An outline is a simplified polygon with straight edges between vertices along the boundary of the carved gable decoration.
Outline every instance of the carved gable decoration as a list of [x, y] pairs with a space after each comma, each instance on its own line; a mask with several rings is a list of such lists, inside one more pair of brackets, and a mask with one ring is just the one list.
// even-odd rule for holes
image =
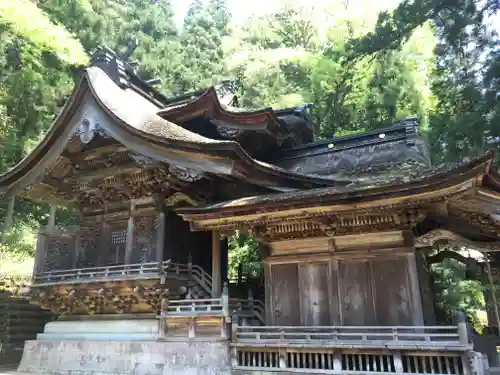
[[96, 115], [92, 113], [88, 113], [84, 118], [78, 127], [75, 134], [80, 140], [84, 145], [88, 144], [98, 135], [105, 137], [109, 136], [100, 124]]

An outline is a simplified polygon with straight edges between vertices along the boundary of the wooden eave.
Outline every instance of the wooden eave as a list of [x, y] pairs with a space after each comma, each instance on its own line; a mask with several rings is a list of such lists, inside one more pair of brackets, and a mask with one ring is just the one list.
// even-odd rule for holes
[[89, 97], [106, 116], [109, 121], [100, 125], [115, 139], [129, 149], [159, 161], [196, 169], [215, 174], [232, 176], [258, 186], [266, 187], [278, 191], [287, 191], [306, 188], [330, 186], [336, 184], [346, 184], [350, 181], [341, 181], [289, 172], [280, 168], [255, 160], [246, 153], [238, 143], [231, 141], [222, 141], [210, 139], [191, 132], [158, 116], [159, 107], [148, 101], [130, 89], [122, 89], [98, 67], [89, 67], [84, 73], [75, 87], [71, 96], [43, 139], [28, 156], [10, 170], [0, 176], [0, 192], [9, 195], [17, 194], [23, 187], [34, 182], [37, 177], [54, 164], [74, 135], [79, 125], [74, 123], [70, 126], [70, 121], [81, 111], [80, 103]]
[[[218, 222], [225, 225], [229, 222], [249, 223], [253, 221], [272, 220], [288, 220], [292, 218], [309, 217], [327, 213], [356, 212], [376, 209], [417, 206], [464, 196], [477, 196], [479, 190], [488, 176], [493, 175], [490, 167], [493, 159], [493, 153], [489, 153], [474, 160], [441, 173], [431, 174], [418, 180], [402, 183], [387, 184], [376, 186], [353, 187], [312, 189], [293, 193], [273, 194], [265, 196], [244, 198], [205, 207], [184, 208], [176, 210], [185, 220], [193, 223], [195, 227], [211, 226], [216, 227]], [[490, 204], [500, 205], [500, 194], [499, 198]], [[500, 185], [494, 190], [500, 193]]]
[[256, 111], [234, 112], [223, 108], [218, 98], [215, 88], [211, 87], [197, 97], [186, 103], [165, 108], [158, 111], [158, 115], [170, 121], [177, 123], [182, 123], [198, 117], [206, 117], [213, 120], [217, 120], [226, 123], [235, 129], [239, 129], [247, 131], [257, 131], [271, 134], [274, 137], [282, 138], [287, 136], [288, 132], [280, 123], [275, 113], [272, 108], [268, 108]]

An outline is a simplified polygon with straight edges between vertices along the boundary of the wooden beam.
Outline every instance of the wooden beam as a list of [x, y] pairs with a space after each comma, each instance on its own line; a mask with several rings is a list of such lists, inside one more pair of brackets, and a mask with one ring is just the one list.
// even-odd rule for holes
[[72, 156], [72, 158], [76, 163], [101, 157], [102, 155], [112, 153], [118, 152], [122, 152], [128, 150], [125, 146], [119, 143], [114, 142], [112, 143], [107, 142], [92, 148], [87, 148], [83, 151], [79, 153], [77, 157]]
[[124, 164], [106, 168], [98, 169], [87, 171], [83, 171], [76, 175], [63, 180], [66, 184], [76, 184], [84, 182], [90, 182], [97, 179], [101, 179], [113, 177], [117, 175], [124, 175], [137, 172], [143, 170], [141, 167], [134, 162], [128, 162]]

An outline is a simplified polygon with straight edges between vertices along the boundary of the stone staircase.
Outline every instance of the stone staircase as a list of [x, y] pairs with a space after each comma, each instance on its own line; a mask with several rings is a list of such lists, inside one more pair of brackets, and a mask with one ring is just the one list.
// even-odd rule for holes
[[42, 333], [46, 323], [55, 319], [55, 315], [49, 311], [42, 309], [38, 306], [30, 304], [28, 300], [15, 296], [12, 292], [5, 290], [0, 290], [0, 339], [1, 343], [0, 356], [0, 365], [17, 365], [21, 358], [25, 340], [34, 340], [41, 331]]

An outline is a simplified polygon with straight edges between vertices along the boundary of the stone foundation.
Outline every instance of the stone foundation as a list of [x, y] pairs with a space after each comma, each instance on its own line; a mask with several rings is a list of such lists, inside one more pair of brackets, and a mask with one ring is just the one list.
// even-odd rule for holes
[[75, 340], [38, 340], [26, 342], [22, 359], [17, 372], [36, 374], [63, 375], [167, 375], [175, 374], [192, 375], [230, 375], [230, 366], [228, 346], [226, 342], [208, 341], [175, 342], [133, 341], [97, 341]]
[[154, 319], [134, 319], [112, 320], [97, 320], [54, 321], [47, 323], [43, 333], [37, 335], [37, 340], [85, 340], [98, 341], [102, 340], [111, 341], [156, 341], [158, 336], [159, 326], [158, 320]]

